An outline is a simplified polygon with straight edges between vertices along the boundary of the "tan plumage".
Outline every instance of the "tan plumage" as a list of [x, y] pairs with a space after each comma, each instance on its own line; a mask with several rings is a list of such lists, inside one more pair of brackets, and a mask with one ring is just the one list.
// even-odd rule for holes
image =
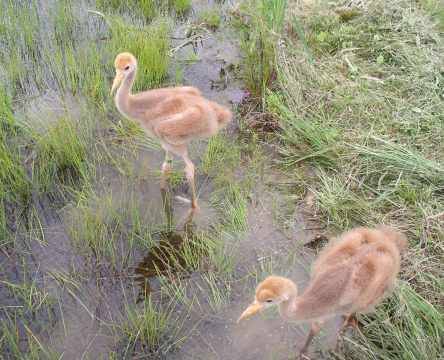
[[404, 250], [407, 244], [405, 237], [391, 228], [385, 226], [381, 226], [375, 229], [363, 228], [357, 228], [346, 233], [337, 239], [332, 241], [319, 255], [313, 266], [311, 279], [305, 291], [298, 297], [296, 285], [288, 279], [271, 275], [258, 285], [254, 302], [244, 311], [239, 320], [248, 317], [270, 305], [279, 305], [281, 316], [298, 321], [308, 321], [312, 322], [312, 328], [301, 353], [305, 352], [314, 335], [319, 331], [324, 320], [337, 315], [346, 315], [346, 320], [343, 325], [346, 326], [353, 314], [358, 312], [363, 313], [371, 311], [392, 288], [400, 267], [400, 252]]
[[198, 89], [189, 86], [155, 89], [134, 94], [130, 93], [135, 78], [137, 67], [137, 60], [131, 53], [122, 53], [116, 56], [115, 63], [116, 73], [111, 92], [117, 89], [115, 100], [116, 106], [121, 113], [132, 120], [137, 121], [146, 132], [159, 139], [163, 148], [166, 152], [165, 160], [162, 166], [162, 174], [161, 187], [166, 188], [166, 176], [171, 169], [169, 152], [182, 157], [186, 165], [185, 171], [192, 193], [192, 209], [198, 209], [194, 180], [194, 166], [188, 155], [187, 146], [191, 140], [211, 137], [228, 124], [232, 118], [232, 113], [226, 108], [203, 97]]

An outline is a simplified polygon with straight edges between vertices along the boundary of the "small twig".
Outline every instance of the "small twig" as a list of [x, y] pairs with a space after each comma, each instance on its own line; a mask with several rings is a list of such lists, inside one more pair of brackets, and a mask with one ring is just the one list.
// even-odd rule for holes
[[200, 38], [202, 40], [203, 37], [201, 35], [197, 34], [187, 39], [187, 40], [176, 47], [171, 49], [169, 53], [170, 56], [172, 56], [178, 51], [182, 48], [188, 45], [193, 43], [196, 40]]
[[322, 230], [326, 228], [326, 226], [319, 226], [315, 227], [306, 227], [303, 229], [307, 231], [314, 230]]
[[363, 79], [364, 79], [372, 81], [378, 82], [382, 84], [384, 84], [384, 81], [381, 79], [375, 77], [364, 75], [360, 77]]
[[94, 14], [99, 16], [102, 17], [108, 26], [111, 27], [111, 26], [106, 16], [106, 15], [101, 12], [94, 10], [87, 10], [88, 13]]
[[174, 197], [176, 198], [175, 199], [186, 204], [191, 204], [191, 200], [188, 199], [178, 195]]
[[354, 48], [346, 48], [341, 50], [340, 53], [343, 54], [347, 52], [352, 52], [356, 50], [360, 50], [362, 48], [356, 47], [352, 47]]
[[344, 56], [344, 59], [350, 69], [350, 70], [352, 73], [356, 73], [358, 70], [358, 68], [352, 64], [350, 60], [349, 60], [347, 56]]

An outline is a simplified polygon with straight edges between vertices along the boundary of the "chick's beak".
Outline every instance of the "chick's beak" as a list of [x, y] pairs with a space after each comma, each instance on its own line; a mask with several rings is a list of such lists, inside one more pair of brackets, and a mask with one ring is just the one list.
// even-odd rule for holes
[[124, 76], [123, 72], [116, 70], [116, 75], [113, 82], [110, 94], [111, 96], [114, 92], [119, 86], [122, 81]]
[[237, 322], [238, 323], [242, 320], [251, 316], [263, 310], [264, 306], [264, 305], [256, 301], [253, 302], [253, 303], [248, 306], [246, 310], [242, 313]]

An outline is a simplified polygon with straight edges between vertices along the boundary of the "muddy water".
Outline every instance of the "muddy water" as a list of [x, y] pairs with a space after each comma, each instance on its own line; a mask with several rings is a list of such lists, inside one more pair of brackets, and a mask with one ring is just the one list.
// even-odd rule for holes
[[[174, 69], [181, 65], [183, 72], [183, 83], [198, 87], [206, 97], [227, 106], [240, 104], [246, 95], [243, 85], [236, 74], [241, 61], [239, 49], [238, 38], [234, 30], [224, 24], [224, 20], [227, 20], [230, 8], [240, 1], [231, 1], [195, 0], [189, 18], [186, 23], [178, 25], [174, 33], [173, 47], [177, 49], [175, 56], [176, 65]], [[199, 14], [208, 10], [216, 10], [221, 14], [222, 26], [216, 31], [207, 30], [199, 21]], [[188, 43], [191, 38], [195, 40]], [[186, 43], [186, 46], [181, 46]]]

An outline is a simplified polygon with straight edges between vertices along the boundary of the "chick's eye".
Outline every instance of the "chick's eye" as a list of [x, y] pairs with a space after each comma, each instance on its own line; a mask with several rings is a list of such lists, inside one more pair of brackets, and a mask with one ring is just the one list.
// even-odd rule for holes
[[129, 70], [130, 66], [128, 65], [123, 69], [125, 70]]
[[266, 300], [267, 303], [270, 303], [274, 300], [271, 299]]

